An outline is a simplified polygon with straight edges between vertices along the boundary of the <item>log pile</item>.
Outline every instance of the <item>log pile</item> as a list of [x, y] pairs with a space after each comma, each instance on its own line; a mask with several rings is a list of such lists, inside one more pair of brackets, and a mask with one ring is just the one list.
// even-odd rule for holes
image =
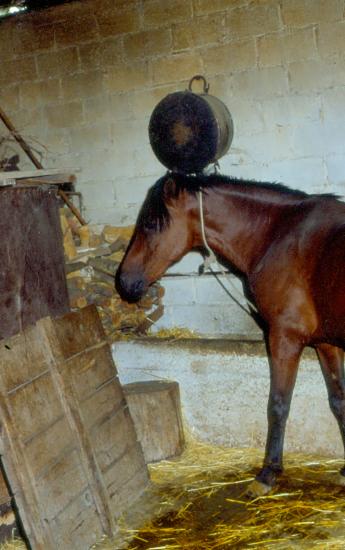
[[66, 274], [71, 311], [80, 309], [90, 304], [95, 304], [102, 321], [104, 329], [107, 335], [116, 339], [128, 334], [135, 335], [142, 335], [146, 333], [154, 322], [162, 316], [163, 312], [162, 298], [164, 294], [164, 289], [158, 282], [151, 286], [145, 296], [136, 304], [129, 304], [121, 299], [114, 286], [114, 276], [126, 249], [135, 226], [118, 227], [107, 225], [103, 227], [95, 225], [82, 225], [73, 217], [68, 209], [65, 207], [60, 209], [60, 216], [65, 256]]

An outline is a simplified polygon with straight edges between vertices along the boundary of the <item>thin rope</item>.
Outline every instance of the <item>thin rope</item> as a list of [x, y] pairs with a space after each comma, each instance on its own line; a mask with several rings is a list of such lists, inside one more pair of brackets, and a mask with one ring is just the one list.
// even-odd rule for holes
[[[255, 305], [242, 294], [241, 294], [229, 277], [225, 277], [230, 274], [225, 271], [222, 265], [218, 261], [215, 254], [209, 245], [206, 238], [203, 205], [203, 193], [199, 188], [198, 195], [199, 208], [200, 216], [201, 234], [204, 246], [208, 253], [208, 255], [205, 259], [201, 267], [201, 273], [204, 273], [208, 268], [225, 291], [248, 315], [252, 315], [251, 309], [257, 313], [259, 313]], [[220, 279], [217, 274], [212, 268], [211, 263], [217, 263], [218, 266], [221, 273], [226, 279], [231, 287], [231, 293], [229, 290]], [[245, 300], [250, 309], [248, 309], [239, 301], [244, 299]]]

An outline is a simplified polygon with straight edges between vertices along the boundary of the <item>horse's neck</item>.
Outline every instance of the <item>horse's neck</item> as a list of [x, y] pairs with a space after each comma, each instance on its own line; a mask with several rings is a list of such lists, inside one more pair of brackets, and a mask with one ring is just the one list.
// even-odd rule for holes
[[226, 192], [222, 193], [210, 191], [206, 196], [204, 210], [205, 229], [208, 244], [218, 255], [234, 265], [238, 269], [247, 275], [263, 254], [264, 249], [272, 238], [272, 234], [277, 223], [282, 214], [283, 205], [276, 205], [268, 200], [258, 200], [252, 192], [247, 195], [236, 192]]

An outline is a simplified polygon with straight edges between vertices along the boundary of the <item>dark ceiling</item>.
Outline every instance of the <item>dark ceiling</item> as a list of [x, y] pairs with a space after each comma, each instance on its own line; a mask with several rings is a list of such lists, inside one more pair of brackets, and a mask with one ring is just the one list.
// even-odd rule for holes
[[33, 10], [37, 10], [42, 9], [59, 4], [66, 3], [74, 0], [11, 0], [0, 0], [0, 7], [7, 8], [12, 6], [25, 7], [27, 11]]

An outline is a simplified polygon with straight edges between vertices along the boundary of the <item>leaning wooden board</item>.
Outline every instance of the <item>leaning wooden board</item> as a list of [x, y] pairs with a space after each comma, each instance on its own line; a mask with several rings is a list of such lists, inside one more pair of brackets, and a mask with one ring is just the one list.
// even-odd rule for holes
[[26, 534], [33, 549], [63, 549], [86, 550], [104, 534], [111, 534], [117, 531], [117, 518], [141, 494], [148, 482], [147, 468], [117, 376], [116, 369], [95, 307], [90, 306], [82, 310], [54, 320], [50, 318], [43, 319], [23, 333], [0, 343], [0, 410], [3, 426], [1, 434], [2, 458]]

